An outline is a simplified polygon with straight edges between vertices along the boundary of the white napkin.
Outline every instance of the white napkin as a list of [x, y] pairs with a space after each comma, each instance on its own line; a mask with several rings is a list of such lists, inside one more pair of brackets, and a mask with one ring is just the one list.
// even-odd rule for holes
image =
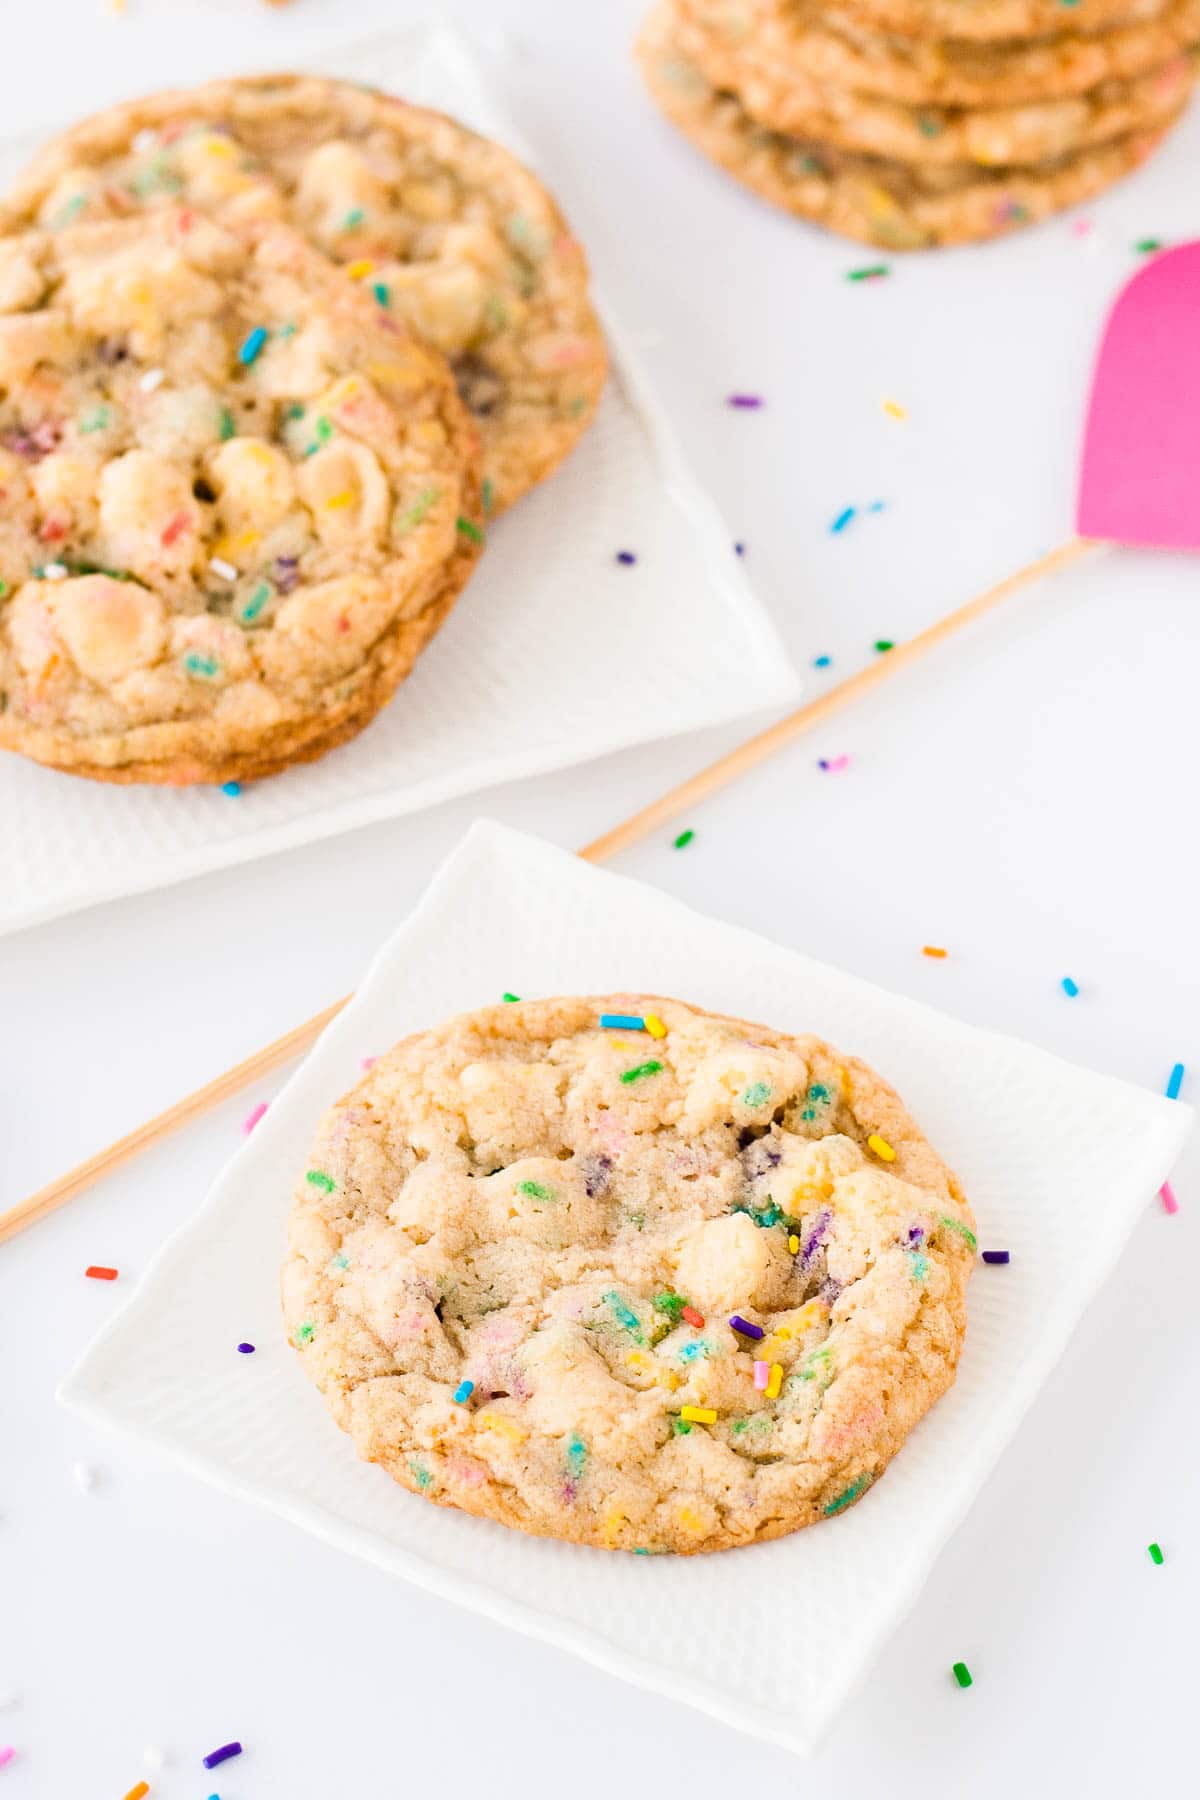
[[[768, 1740], [802, 1752], [812, 1747], [915, 1595], [1122, 1249], [1138, 1212], [1167, 1176], [1191, 1122], [1190, 1108], [1067, 1064], [1026, 1044], [975, 1029], [733, 927], [700, 916], [668, 897], [506, 828], [478, 823], [434, 878], [419, 908], [380, 952], [364, 983], [219, 1178], [200, 1214], [159, 1253], [128, 1305], [107, 1326], [60, 1390], [66, 1405], [169, 1451], [222, 1489], [254, 1499], [386, 1569]], [[290, 1195], [320, 1112], [359, 1076], [360, 1061], [410, 1032], [502, 996], [640, 990], [665, 993], [797, 1032], [813, 1031], [866, 1060], [899, 1088], [922, 1127], [962, 1178], [980, 1222], [982, 1246], [1009, 1249], [1011, 1266], [978, 1268], [969, 1289], [969, 1329], [957, 1383], [917, 1430], [878, 1485], [849, 1513], [775, 1543], [699, 1558], [649, 1558], [582, 1549], [536, 1539], [420, 1501], [357, 1459], [282, 1337], [277, 1278]], [[230, 1353], [243, 1338], [259, 1346], [252, 1359]]]
[[[322, 760], [227, 796], [218, 789], [111, 788], [37, 767], [12, 754], [0, 754], [0, 815], [6, 847], [5, 881], [0, 886], [0, 932], [412, 811], [477, 789], [575, 764], [624, 747], [708, 726], [793, 701], [799, 685], [772, 623], [745, 580], [727, 527], [690, 474], [617, 322], [605, 311], [614, 370], [596, 421], [559, 474], [494, 525], [484, 559], [447, 623], [389, 706], [362, 736]], [[386, 86], [452, 112], [529, 155], [457, 39], [440, 30], [412, 29], [356, 45], [322, 59], [325, 71]], [[0, 142], [0, 187], [18, 170], [37, 140]], [[638, 555], [634, 567], [615, 562], [622, 548]]]

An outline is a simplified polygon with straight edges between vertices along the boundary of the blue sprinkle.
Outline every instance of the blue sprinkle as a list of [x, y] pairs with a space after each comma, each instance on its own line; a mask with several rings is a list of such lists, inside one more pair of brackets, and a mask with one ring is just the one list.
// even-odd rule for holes
[[237, 1352], [244, 1355], [252, 1354], [255, 1350], [255, 1346], [248, 1342], [242, 1342], [237, 1345]]
[[831, 534], [841, 534], [856, 515], [856, 507], [848, 506], [838, 515], [829, 527]]
[[985, 1251], [981, 1252], [984, 1264], [995, 1265], [1007, 1265], [1010, 1261], [1010, 1253], [1006, 1251]]
[[610, 1029], [623, 1029], [643, 1031], [646, 1029], [644, 1018], [635, 1015], [613, 1014], [602, 1014], [599, 1021], [601, 1028]]
[[822, 669], [831, 666], [832, 662], [832, 658], [828, 655], [822, 655], [815, 658], [813, 664], [815, 668]]
[[453, 1396], [454, 1402], [458, 1404], [465, 1404], [473, 1392], [475, 1384], [469, 1380], [463, 1380], [456, 1389]]
[[735, 554], [740, 557], [744, 556], [746, 547], [744, 542], [738, 540], [734, 545]]
[[260, 326], [254, 328], [246, 338], [240, 347], [238, 354], [239, 361], [246, 366], [252, 364], [258, 356], [266, 342], [268, 334], [266, 328]]
[[1061, 984], [1064, 993], [1069, 997], [1076, 997], [1080, 991], [1076, 982], [1070, 977], [1063, 977]]
[[1166, 1089], [1166, 1097], [1173, 1100], [1179, 1098], [1185, 1073], [1185, 1066], [1181, 1063], [1176, 1063], [1172, 1068]]
[[636, 554], [630, 551], [623, 550], [616, 553], [616, 560], [620, 565], [629, 566], [636, 564], [637, 560]]
[[236, 779], [223, 784], [222, 788], [222, 792], [230, 797], [236, 797], [240, 795], [241, 791], [241, 785]]
[[886, 503], [881, 500], [877, 500], [869, 504], [867, 509], [870, 514], [878, 514], [884, 510]]

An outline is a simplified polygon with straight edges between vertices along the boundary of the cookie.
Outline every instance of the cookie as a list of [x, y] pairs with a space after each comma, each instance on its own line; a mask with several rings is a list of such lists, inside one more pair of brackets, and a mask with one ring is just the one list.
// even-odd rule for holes
[[785, 134], [910, 164], [977, 164], [991, 168], [1036, 165], [1154, 127], [1175, 116], [1191, 93], [1197, 61], [1180, 53], [1166, 65], [1132, 81], [1109, 80], [1083, 95], [995, 109], [913, 108], [818, 81], [781, 66], [752, 39], [731, 55], [724, 43], [687, 11], [686, 0], [677, 0], [670, 12], [673, 40], [714, 88], [735, 92], [745, 112], [760, 125]]
[[1025, 42], [987, 42], [914, 38], [872, 30], [842, 6], [776, 0], [761, 11], [741, 0], [682, 0], [682, 12], [708, 33], [709, 47], [703, 63], [717, 87], [737, 90], [739, 58], [752, 54], [762, 78], [777, 83], [818, 83], [915, 106], [1002, 107], [1081, 95], [1110, 80], [1129, 81], [1151, 74], [1200, 41], [1200, 0], [1171, 0], [1159, 18], [1086, 35], [1073, 31]]
[[[1057, 35], [1067, 26], [1074, 32], [1086, 34], [1160, 18], [1169, 0], [1048, 0], [838, 0], [845, 10], [874, 28], [912, 36], [990, 41], [1014, 40]], [[774, 5], [774, 0], [746, 0], [751, 8]]]
[[282, 1279], [284, 1322], [304, 1368], [361, 1454], [418, 1495], [531, 1532], [615, 1550], [688, 1553], [748, 1544], [839, 1515], [863, 1494], [955, 1376], [975, 1249], [971, 1212], [957, 1184], [886, 1082], [823, 1043], [643, 995], [492, 1006], [409, 1038], [394, 1048], [326, 1115], [296, 1189]]
[[51, 142], [27, 169], [10, 197], [10, 221], [45, 228], [183, 203], [223, 217], [284, 218], [348, 271], [378, 304], [452, 361], [464, 399], [480, 424], [489, 510], [497, 512], [547, 476], [578, 440], [594, 413], [607, 371], [604, 340], [589, 300], [586, 258], [545, 189], [510, 153], [450, 119], [349, 83], [289, 75], [230, 81], [149, 97], [99, 115]]
[[214, 782], [255, 778], [320, 754], [363, 727], [393, 692], [462, 589], [483, 537], [476, 434], [444, 361], [421, 346], [290, 229], [270, 225], [230, 230], [178, 205], [144, 218], [0, 238], [0, 745], [60, 769], [111, 781]]
[[652, 13], [639, 39], [638, 55], [648, 87], [663, 112], [697, 148], [762, 197], [800, 217], [857, 240], [897, 251], [974, 242], [1000, 236], [1096, 196], [1153, 155], [1166, 131], [1140, 133], [1042, 166], [984, 171], [968, 165], [914, 165], [833, 149], [821, 143], [772, 132], [753, 121], [732, 94], [717, 92], [675, 44], [665, 8]]

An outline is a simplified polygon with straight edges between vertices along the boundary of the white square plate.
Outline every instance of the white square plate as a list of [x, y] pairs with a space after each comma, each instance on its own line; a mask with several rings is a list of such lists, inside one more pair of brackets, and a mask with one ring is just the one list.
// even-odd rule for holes
[[[796, 1752], [810, 1750], [908, 1606], [1119, 1255], [1139, 1211], [1167, 1176], [1191, 1122], [1190, 1108], [1075, 1067], [1020, 1042], [983, 1032], [689, 909], [666, 896], [498, 825], [477, 824], [434, 878], [421, 904], [381, 951], [353, 1002], [328, 1030], [214, 1186], [201, 1212], [170, 1241], [60, 1390], [67, 1406], [166, 1450], [222, 1489], [256, 1501], [394, 1573]], [[897, 1086], [930, 1138], [964, 1180], [987, 1245], [1011, 1250], [1011, 1266], [978, 1269], [969, 1292], [969, 1329], [957, 1383], [913, 1435], [879, 1485], [840, 1519], [752, 1549], [695, 1558], [623, 1556], [541, 1540], [423, 1502], [358, 1460], [283, 1338], [277, 1281], [291, 1192], [321, 1111], [357, 1078], [361, 1059], [411, 1032], [514, 991], [524, 995], [654, 990], [799, 1032], [813, 1031], [865, 1059]], [[235, 1354], [241, 1339], [258, 1345], [253, 1358]]]
[[[604, 313], [613, 364], [609, 387], [593, 425], [560, 472], [494, 525], [484, 559], [452, 615], [394, 700], [362, 735], [321, 761], [246, 788], [235, 799], [213, 788], [111, 787], [41, 769], [12, 754], [0, 754], [0, 805], [7, 855], [0, 897], [0, 931], [16, 929], [114, 897], [146, 890], [498, 784], [575, 764], [631, 745], [694, 730], [793, 701], [799, 685], [772, 623], [748, 585], [716, 507], [692, 478], [618, 323]], [[530, 157], [457, 39], [440, 30], [410, 30], [349, 48], [324, 60], [328, 71], [386, 86], [454, 113]], [[37, 140], [0, 144], [0, 186], [19, 168]], [[617, 565], [621, 548], [636, 552], [636, 566]]]

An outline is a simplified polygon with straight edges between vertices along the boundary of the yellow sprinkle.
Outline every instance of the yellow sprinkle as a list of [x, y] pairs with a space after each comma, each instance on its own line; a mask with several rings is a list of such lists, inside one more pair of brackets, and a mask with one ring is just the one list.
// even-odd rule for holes
[[347, 275], [353, 280], [361, 280], [373, 273], [375, 265], [370, 259], [361, 259], [348, 264], [346, 271]]
[[893, 400], [884, 400], [883, 405], [883, 410], [888, 416], [898, 420], [905, 420], [908, 416], [906, 409]]
[[793, 1234], [788, 1237], [788, 1248], [790, 1253], [795, 1255], [799, 1252], [800, 1246], [800, 1241], [797, 1235]]
[[677, 1516], [679, 1524], [690, 1533], [697, 1535], [703, 1534], [706, 1529], [705, 1523], [693, 1509], [685, 1506], [680, 1508]]
[[873, 1133], [869, 1136], [867, 1142], [868, 1146], [882, 1161], [891, 1162], [896, 1159], [896, 1152], [889, 1143], [877, 1134]]
[[645, 1027], [652, 1037], [659, 1039], [665, 1038], [667, 1034], [667, 1029], [664, 1023], [657, 1015], [647, 1013], [644, 1017]]
[[652, 1360], [643, 1352], [632, 1348], [626, 1355], [626, 1364], [640, 1370], [650, 1369], [654, 1367]]
[[767, 1386], [765, 1390], [766, 1397], [773, 1400], [778, 1397], [782, 1385], [783, 1373], [782, 1366], [778, 1363], [774, 1363], [770, 1369]]
[[350, 490], [343, 490], [329, 498], [325, 503], [326, 509], [341, 509], [354, 504], [355, 494]]
[[528, 1435], [524, 1428], [502, 1415], [487, 1412], [476, 1415], [475, 1424], [477, 1430], [489, 1429], [497, 1433], [514, 1445], [522, 1444]]
[[717, 1422], [718, 1415], [716, 1410], [686, 1405], [681, 1408], [680, 1417], [685, 1421], [710, 1425]]
[[925, 945], [922, 952], [925, 956], [933, 958], [945, 958], [948, 954], [946, 948], [938, 946]]
[[205, 140], [204, 151], [209, 156], [224, 160], [229, 160], [236, 154], [235, 147], [228, 139], [217, 136], [212, 136]]
[[617, 1542], [621, 1526], [627, 1522], [624, 1514], [618, 1508], [612, 1508], [605, 1516], [603, 1523], [604, 1538], [606, 1546], [611, 1547]]
[[677, 1372], [669, 1368], [660, 1373], [659, 1379], [661, 1383], [667, 1387], [669, 1391], [675, 1391], [682, 1383], [681, 1378]]

